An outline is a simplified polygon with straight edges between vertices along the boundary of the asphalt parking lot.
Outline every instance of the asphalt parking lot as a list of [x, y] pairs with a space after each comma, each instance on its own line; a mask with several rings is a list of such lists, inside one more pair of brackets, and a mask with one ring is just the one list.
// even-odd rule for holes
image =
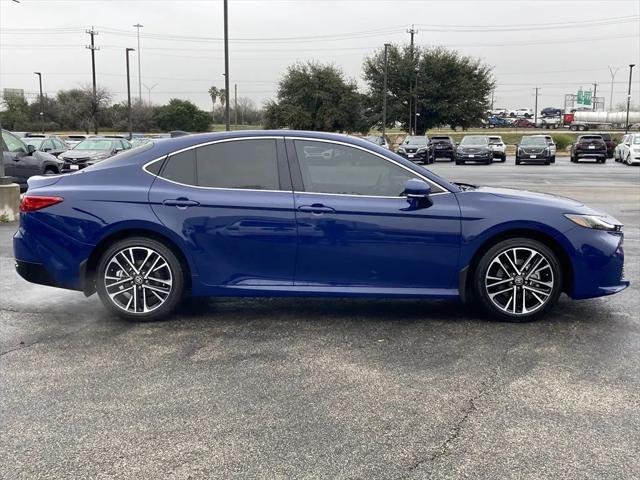
[[563, 297], [551, 316], [534, 324], [508, 324], [486, 321], [469, 308], [452, 302], [360, 300], [215, 299], [192, 301], [170, 320], [146, 324], [131, 324], [107, 314], [95, 296], [85, 300], [82, 294], [28, 284], [14, 273], [11, 244], [15, 223], [0, 226], [0, 478], [355, 478], [370, 479], [521, 478], [638, 479], [640, 470], [640, 169], [613, 163], [572, 165], [565, 156], [550, 166], [515, 166], [511, 156], [506, 164], [457, 166], [439, 162], [429, 168], [453, 180], [542, 191], [576, 198], [611, 213], [625, 223], [626, 272], [633, 285], [617, 296], [576, 302]]

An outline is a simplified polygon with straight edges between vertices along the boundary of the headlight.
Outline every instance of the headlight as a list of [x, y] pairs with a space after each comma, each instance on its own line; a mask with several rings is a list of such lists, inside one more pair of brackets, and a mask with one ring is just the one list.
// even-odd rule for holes
[[398, 152], [405, 152], [405, 148], [401, 146], [398, 148]]
[[423, 152], [427, 150], [427, 147], [420, 147], [417, 151], [418, 153]]
[[592, 215], [566, 214], [564, 216], [578, 225], [587, 228], [599, 230], [612, 231], [620, 231], [623, 225], [610, 223], [604, 216]]

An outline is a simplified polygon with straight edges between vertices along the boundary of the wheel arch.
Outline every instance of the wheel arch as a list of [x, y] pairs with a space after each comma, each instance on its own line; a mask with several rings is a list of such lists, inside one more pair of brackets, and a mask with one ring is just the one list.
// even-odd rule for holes
[[138, 236], [152, 239], [161, 243], [171, 250], [177, 257], [184, 271], [184, 285], [186, 290], [192, 288], [192, 275], [194, 271], [190, 262], [183, 250], [175, 241], [168, 236], [152, 229], [141, 227], [128, 227], [110, 233], [102, 238], [96, 245], [90, 255], [81, 266], [82, 289], [85, 295], [89, 296], [95, 293], [95, 280], [96, 272], [99, 260], [102, 255], [113, 243], [124, 239]]
[[489, 236], [476, 250], [467, 265], [460, 271], [459, 278], [459, 289], [461, 298], [465, 301], [472, 292], [473, 280], [476, 268], [481, 258], [492, 246], [501, 241], [513, 238], [521, 237], [536, 240], [550, 248], [557, 257], [560, 263], [563, 275], [563, 279], [562, 292], [569, 293], [573, 291], [574, 279], [574, 270], [572, 262], [569, 255], [566, 250], [558, 239], [550, 234], [533, 228], [520, 227], [507, 229]]

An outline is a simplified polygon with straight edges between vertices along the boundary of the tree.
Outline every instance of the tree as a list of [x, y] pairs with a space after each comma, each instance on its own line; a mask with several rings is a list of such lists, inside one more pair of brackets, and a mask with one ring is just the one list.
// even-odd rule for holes
[[20, 128], [24, 128], [30, 121], [30, 114], [29, 105], [23, 95], [12, 94], [14, 95], [6, 95], [4, 98], [4, 103], [6, 107], [6, 110], [2, 112], [2, 127], [11, 130], [16, 130]]
[[166, 131], [175, 130], [183, 130], [193, 132], [200, 132], [209, 130], [210, 120], [209, 114], [199, 109], [196, 105], [189, 101], [174, 98], [170, 100], [168, 104], [157, 108], [157, 112], [155, 118], [159, 128]]
[[[400, 47], [393, 44], [388, 50], [387, 127], [399, 122], [408, 130], [409, 124], [409, 92], [415, 95], [416, 73], [418, 80], [417, 97], [418, 111], [417, 133], [422, 134], [430, 127], [449, 125], [453, 128], [460, 126], [466, 128], [483, 118], [488, 107], [490, 94], [494, 86], [491, 69], [479, 60], [442, 47], [430, 48], [414, 47], [413, 52], [409, 46]], [[382, 49], [366, 59], [364, 63], [364, 78], [368, 85], [367, 104], [370, 122], [380, 125], [382, 120], [382, 114], [384, 75], [384, 50]], [[415, 106], [415, 96], [411, 104]], [[413, 106], [412, 115], [416, 114]]]
[[218, 96], [220, 96], [220, 92], [217, 87], [213, 86], [209, 88], [208, 92], [212, 100], [212, 117], [215, 113], [215, 106]]
[[108, 116], [107, 109], [111, 100], [111, 94], [107, 89], [100, 87], [96, 89], [96, 98], [94, 102], [92, 86], [83, 86], [85, 87], [66, 90], [62, 90], [58, 92], [56, 98], [60, 108], [60, 124], [72, 129], [81, 129], [88, 133], [92, 127], [96, 131], [99, 123], [103, 123]]
[[363, 124], [362, 105], [362, 96], [358, 93], [355, 81], [345, 79], [343, 72], [333, 65], [324, 65], [312, 62], [290, 66], [279, 84], [276, 101], [269, 101], [265, 108], [265, 128], [287, 127], [295, 129], [351, 132], [368, 130], [368, 126]]

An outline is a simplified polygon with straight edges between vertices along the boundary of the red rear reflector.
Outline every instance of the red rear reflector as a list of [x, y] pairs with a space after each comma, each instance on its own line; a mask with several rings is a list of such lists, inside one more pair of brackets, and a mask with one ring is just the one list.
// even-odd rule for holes
[[20, 212], [31, 212], [45, 208], [54, 205], [63, 201], [63, 198], [59, 197], [47, 196], [41, 196], [25, 195], [22, 200], [20, 206]]

